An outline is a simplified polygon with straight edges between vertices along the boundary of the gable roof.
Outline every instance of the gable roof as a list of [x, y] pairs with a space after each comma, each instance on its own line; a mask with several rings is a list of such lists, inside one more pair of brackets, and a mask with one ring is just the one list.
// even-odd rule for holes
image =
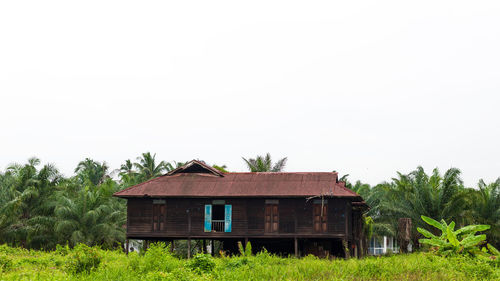
[[166, 174], [170, 176], [173, 175], [180, 173], [205, 173], [212, 174], [218, 176], [224, 176], [224, 174], [218, 170], [208, 165], [207, 165], [203, 162], [196, 160], [192, 160], [187, 163], [186, 164], [171, 171]]
[[[318, 196], [343, 197], [350, 198], [354, 201], [362, 201], [361, 196], [345, 187], [345, 182], [337, 182], [338, 174], [334, 172], [304, 172], [300, 173], [270, 172], [224, 173], [211, 171], [205, 163], [192, 161], [185, 165], [167, 174], [117, 192], [114, 196], [125, 198], [142, 197], [307, 197]], [[202, 172], [187, 169], [195, 164], [205, 168]]]

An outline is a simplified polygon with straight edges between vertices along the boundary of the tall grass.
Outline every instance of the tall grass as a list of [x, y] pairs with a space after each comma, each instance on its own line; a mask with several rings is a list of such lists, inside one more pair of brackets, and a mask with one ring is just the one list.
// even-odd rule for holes
[[[127, 256], [120, 251], [112, 251], [95, 248], [79, 247], [72, 249], [59, 247], [57, 251], [47, 252], [12, 248], [0, 245], [0, 280], [173, 280], [373, 280], [500, 280], [500, 268], [499, 261], [466, 257], [453, 257], [449, 258], [437, 256], [431, 253], [418, 253], [347, 260], [341, 259], [327, 260], [310, 256], [303, 258], [284, 258], [271, 255], [265, 252], [255, 255], [215, 258], [201, 254], [190, 260], [180, 259], [173, 256], [164, 244], [153, 245], [143, 256], [133, 252]], [[75, 256], [82, 264], [75, 263]], [[75, 268], [83, 268], [86, 270], [75, 270]]]

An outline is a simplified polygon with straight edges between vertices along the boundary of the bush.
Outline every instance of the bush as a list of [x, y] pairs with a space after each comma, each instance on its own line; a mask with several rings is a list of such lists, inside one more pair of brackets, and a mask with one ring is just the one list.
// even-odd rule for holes
[[128, 264], [129, 268], [133, 271], [139, 271], [141, 267], [141, 257], [136, 252], [132, 252], [128, 254]]
[[64, 246], [58, 244], [57, 246], [56, 244], [56, 250], [54, 252], [59, 255], [64, 256], [68, 255], [68, 254], [70, 251], [71, 250], [67, 244]]
[[78, 274], [84, 272], [89, 273], [93, 270], [97, 269], [101, 262], [102, 258], [97, 248], [92, 248], [84, 244], [79, 244], [67, 255], [67, 262], [66, 269], [68, 273], [74, 274]]
[[13, 264], [12, 259], [7, 256], [7, 255], [0, 253], [0, 272], [5, 271], [7, 271], [11, 269]]
[[212, 272], [216, 265], [216, 264], [213, 258], [208, 254], [198, 254], [193, 257], [193, 259], [188, 262], [188, 267], [197, 272], [202, 273], [207, 273]]
[[144, 272], [155, 271], [159, 271], [170, 272], [181, 265], [180, 260], [172, 256], [169, 246], [162, 242], [153, 243], [145, 253], [142, 261], [134, 261], [134, 258], [131, 259], [129, 265], [133, 267], [138, 267]]
[[14, 254], [20, 249], [9, 247], [9, 246], [5, 244], [1, 244], [0, 247], [0, 254]]

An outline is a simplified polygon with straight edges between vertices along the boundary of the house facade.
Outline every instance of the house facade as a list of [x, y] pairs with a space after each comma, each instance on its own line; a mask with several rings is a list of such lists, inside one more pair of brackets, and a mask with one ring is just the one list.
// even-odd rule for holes
[[127, 200], [127, 239], [136, 239], [158, 241], [188, 240], [188, 248], [192, 239], [203, 240], [218, 240], [222, 242], [224, 250], [235, 252], [238, 241], [245, 242], [250, 241], [254, 250], [258, 250], [263, 247], [272, 252], [285, 254], [326, 256], [330, 255], [343, 256], [349, 255], [361, 256], [366, 245], [362, 232], [362, 213], [368, 208], [358, 194], [346, 188], [344, 183], [338, 181], [338, 174], [334, 172], [281, 173], [223, 173], [201, 162], [193, 160], [185, 165], [162, 176], [117, 192], [113, 195]]

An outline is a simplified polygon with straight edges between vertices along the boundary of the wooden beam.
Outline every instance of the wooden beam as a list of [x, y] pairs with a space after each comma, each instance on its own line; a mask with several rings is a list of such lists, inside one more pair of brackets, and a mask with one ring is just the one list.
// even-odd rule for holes
[[206, 243], [206, 239], [203, 239], [203, 244], [202, 242], [203, 248], [202, 253], [206, 253], [207, 251]]
[[191, 240], [192, 239], [188, 238], [187, 243], [187, 258], [189, 259], [191, 256]]
[[128, 256], [129, 252], [129, 239], [126, 239], [126, 253]]

